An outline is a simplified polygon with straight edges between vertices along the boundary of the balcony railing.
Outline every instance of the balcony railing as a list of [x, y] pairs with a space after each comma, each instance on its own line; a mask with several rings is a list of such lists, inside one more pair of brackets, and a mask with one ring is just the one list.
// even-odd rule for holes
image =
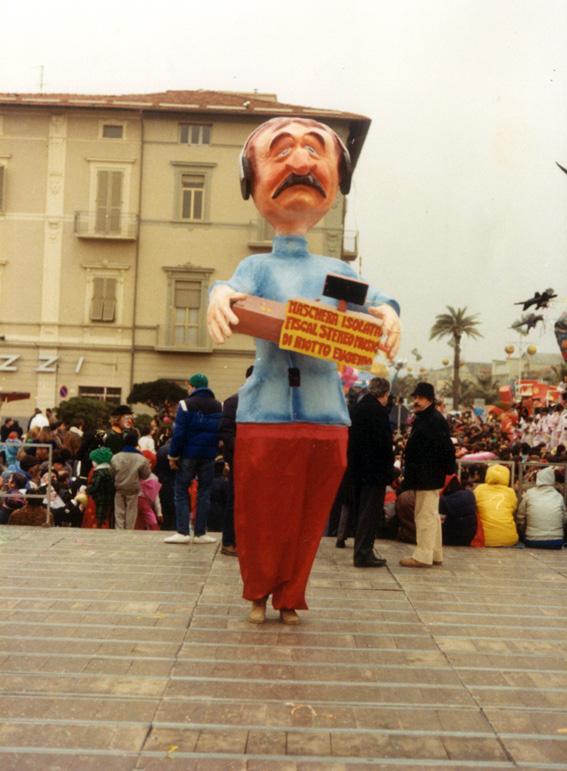
[[100, 239], [135, 240], [138, 236], [138, 216], [134, 213], [118, 211], [105, 212], [99, 211], [75, 211], [74, 232], [79, 238]]

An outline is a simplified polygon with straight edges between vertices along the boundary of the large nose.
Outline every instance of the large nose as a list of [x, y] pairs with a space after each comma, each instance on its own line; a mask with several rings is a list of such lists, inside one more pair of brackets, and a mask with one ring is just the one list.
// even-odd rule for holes
[[287, 168], [292, 171], [298, 174], [307, 174], [312, 170], [315, 164], [315, 159], [310, 154], [306, 148], [297, 145], [291, 152], [287, 159]]

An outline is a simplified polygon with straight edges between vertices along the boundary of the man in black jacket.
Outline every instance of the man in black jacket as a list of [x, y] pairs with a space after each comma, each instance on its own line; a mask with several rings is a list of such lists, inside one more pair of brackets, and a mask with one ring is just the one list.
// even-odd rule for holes
[[354, 567], [381, 567], [386, 564], [386, 560], [377, 558], [373, 550], [376, 529], [379, 517], [383, 512], [386, 485], [392, 481], [394, 459], [392, 434], [387, 406], [390, 388], [389, 382], [383, 378], [375, 377], [369, 383], [367, 392], [353, 409], [352, 424], [349, 437], [349, 470], [354, 487], [357, 512], [357, 520], [354, 549]]
[[417, 545], [412, 557], [401, 559], [399, 564], [404, 567], [424, 568], [442, 564], [442, 532], [439, 511], [439, 494], [444, 485], [446, 475], [455, 473], [456, 467], [454, 446], [451, 441], [450, 431], [446, 420], [436, 408], [434, 388], [430, 383], [419, 382], [413, 393], [415, 418], [405, 451], [404, 464], [404, 488], [415, 490], [416, 494], [415, 514], [416, 536]]

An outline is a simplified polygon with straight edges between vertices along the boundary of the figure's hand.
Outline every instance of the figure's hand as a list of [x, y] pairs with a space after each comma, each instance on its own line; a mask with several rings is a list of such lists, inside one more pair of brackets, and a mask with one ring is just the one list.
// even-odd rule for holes
[[243, 293], [237, 292], [227, 285], [220, 285], [214, 288], [210, 295], [207, 316], [207, 322], [209, 333], [215, 343], [222, 344], [232, 333], [231, 325], [237, 325], [239, 321], [238, 318], [232, 310], [231, 305], [238, 300], [243, 299], [248, 295]]
[[368, 307], [369, 314], [382, 321], [382, 341], [379, 348], [384, 351], [389, 359], [393, 360], [398, 353], [400, 342], [401, 328], [399, 316], [388, 304], [381, 304], [383, 305]]
[[178, 462], [178, 460], [173, 458], [168, 458], [168, 461], [170, 469], [176, 471], [179, 469]]

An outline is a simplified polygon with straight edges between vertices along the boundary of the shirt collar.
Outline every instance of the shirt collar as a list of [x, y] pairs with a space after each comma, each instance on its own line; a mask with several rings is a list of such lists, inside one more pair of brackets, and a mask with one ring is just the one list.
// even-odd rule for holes
[[287, 258], [299, 258], [308, 256], [307, 241], [305, 237], [301, 236], [276, 236], [273, 240], [272, 248], [273, 256]]

